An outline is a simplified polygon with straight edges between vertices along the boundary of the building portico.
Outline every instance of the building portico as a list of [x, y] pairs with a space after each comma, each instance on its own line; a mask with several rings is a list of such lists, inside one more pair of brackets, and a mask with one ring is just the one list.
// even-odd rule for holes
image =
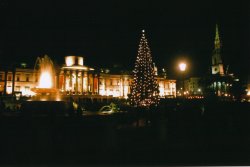
[[94, 69], [84, 65], [83, 61], [83, 57], [75, 56], [66, 56], [65, 59], [65, 64], [61, 69], [60, 75], [59, 78], [59, 89], [67, 94], [92, 94], [97, 93], [97, 91], [94, 87], [94, 81], [95, 77], [94, 73]]

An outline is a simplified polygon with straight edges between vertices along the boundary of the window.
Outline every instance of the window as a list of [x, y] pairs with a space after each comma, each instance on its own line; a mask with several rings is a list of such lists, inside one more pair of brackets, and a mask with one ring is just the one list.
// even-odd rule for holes
[[26, 82], [29, 82], [29, 74], [26, 74]]
[[30, 87], [29, 86], [25, 86], [25, 92], [29, 91], [30, 89]]
[[11, 81], [11, 77], [12, 78], [10, 74], [8, 77], [8, 81]]
[[15, 92], [16, 91], [20, 91], [20, 86], [16, 86]]
[[0, 81], [4, 80], [3, 79], [3, 75], [1, 73], [0, 77]]
[[16, 81], [20, 81], [20, 75], [17, 75], [16, 77]]
[[12, 87], [11, 86], [7, 86], [7, 91], [6, 89], [7, 94], [11, 94], [12, 92]]

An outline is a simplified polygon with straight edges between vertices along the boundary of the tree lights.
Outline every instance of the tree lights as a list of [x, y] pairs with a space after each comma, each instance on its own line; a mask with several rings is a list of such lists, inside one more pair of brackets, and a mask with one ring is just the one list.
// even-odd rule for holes
[[156, 106], [159, 102], [158, 96], [159, 96], [158, 84], [155, 78], [153, 62], [152, 60], [150, 48], [149, 48], [147, 40], [145, 36], [145, 30], [142, 30], [142, 37], [141, 37], [137, 56], [134, 69], [133, 72], [133, 79], [131, 89], [131, 94], [130, 101], [131, 105], [136, 106], [145, 107]]

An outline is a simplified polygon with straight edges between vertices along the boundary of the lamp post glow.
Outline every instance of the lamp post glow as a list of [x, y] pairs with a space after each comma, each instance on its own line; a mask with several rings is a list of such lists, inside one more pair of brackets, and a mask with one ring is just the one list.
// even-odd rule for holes
[[180, 71], [185, 71], [186, 69], [186, 65], [187, 67], [186, 63], [180, 63], [179, 66]]
[[179, 63], [178, 67], [179, 65], [179, 70], [183, 73], [181, 74], [182, 78], [182, 86], [181, 91], [182, 89], [181, 93], [182, 91], [182, 97], [184, 97], [184, 90], [185, 92], [184, 87], [184, 74], [183, 74], [186, 70], [187, 64], [182, 62], [180, 63]]

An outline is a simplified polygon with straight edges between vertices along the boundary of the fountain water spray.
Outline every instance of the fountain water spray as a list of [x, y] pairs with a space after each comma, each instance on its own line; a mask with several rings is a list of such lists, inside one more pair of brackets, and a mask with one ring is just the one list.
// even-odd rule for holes
[[37, 71], [38, 77], [38, 86], [34, 88], [31, 89], [32, 91], [36, 93], [36, 100], [58, 100], [59, 93], [57, 89], [53, 86], [55, 86], [54, 81], [55, 72], [53, 63], [49, 56], [45, 55], [44, 57], [38, 57], [35, 64], [34, 70]]
[[40, 74], [39, 79], [38, 89], [39, 88], [52, 88], [54, 86], [54, 82], [53, 77], [55, 73], [54, 68], [54, 66], [52, 60], [46, 55], [43, 57], [38, 57], [35, 66], [35, 70], [39, 69], [38, 70], [38, 74]]

